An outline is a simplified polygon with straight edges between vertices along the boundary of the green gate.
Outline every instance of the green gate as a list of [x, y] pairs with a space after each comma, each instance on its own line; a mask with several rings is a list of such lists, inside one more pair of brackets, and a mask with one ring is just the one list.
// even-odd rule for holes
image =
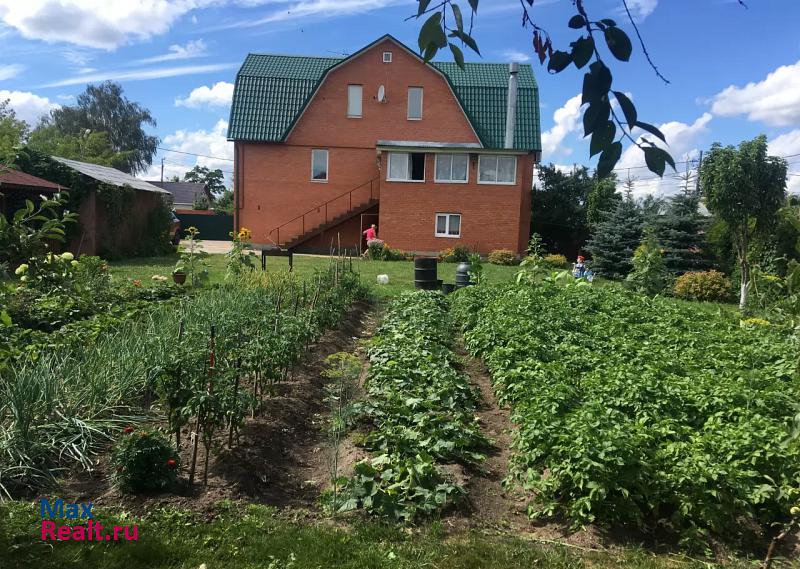
[[181, 223], [180, 230], [182, 238], [187, 228], [194, 226], [200, 231], [199, 238], [202, 240], [220, 240], [231, 241], [230, 233], [233, 231], [233, 216], [216, 214], [212, 215], [175, 212]]

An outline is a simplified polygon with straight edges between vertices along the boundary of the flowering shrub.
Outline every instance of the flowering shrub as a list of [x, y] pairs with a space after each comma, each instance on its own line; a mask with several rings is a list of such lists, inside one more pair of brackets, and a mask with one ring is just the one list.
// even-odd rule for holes
[[123, 436], [116, 446], [112, 456], [112, 463], [115, 468], [115, 478], [124, 492], [140, 493], [164, 490], [176, 482], [179, 469], [179, 461], [175, 451], [165, 436], [158, 431], [148, 428], [140, 428], [126, 427], [123, 432]]
[[31, 257], [28, 262], [18, 266], [14, 273], [25, 287], [34, 288], [42, 292], [50, 292], [57, 289], [71, 286], [75, 274], [75, 270], [79, 263], [75, 259], [73, 253], [67, 252], [60, 255], [49, 253], [40, 257]]
[[543, 257], [543, 264], [551, 268], [556, 269], [569, 269], [570, 265], [566, 257], [562, 254], [548, 254]]
[[367, 253], [368, 258], [375, 260], [392, 261], [409, 259], [410, 255], [406, 252], [399, 249], [394, 249], [386, 245], [384, 241], [379, 239], [368, 240], [367, 244], [368, 248]]
[[470, 253], [469, 248], [462, 246], [456, 246], [458, 247], [444, 249], [439, 254], [439, 260], [443, 262], [454, 263], [468, 262]]
[[497, 265], [513, 265], [517, 264], [517, 256], [513, 251], [506, 249], [497, 249], [499, 250], [494, 250], [489, 253], [488, 258], [489, 263]]
[[709, 271], [697, 272], [691, 272], [685, 273], [677, 278], [673, 286], [673, 293], [675, 297], [687, 300], [710, 301], [726, 301], [730, 300], [732, 287], [730, 280], [722, 273], [714, 270]]

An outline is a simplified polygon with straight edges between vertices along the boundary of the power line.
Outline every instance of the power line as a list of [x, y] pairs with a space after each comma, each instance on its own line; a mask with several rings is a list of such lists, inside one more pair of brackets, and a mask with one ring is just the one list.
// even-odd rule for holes
[[214, 156], [183, 151], [173, 149], [169, 149], [161, 147], [157, 147], [157, 149], [162, 151], [194, 156], [200, 157], [231, 162], [235, 160], [227, 158]]
[[[167, 160], [163, 160], [164, 163], [176, 166], [180, 166], [184, 168], [191, 169], [188, 165], [175, 162], [172, 162]], [[233, 175], [234, 173], [233, 171], [229, 170], [225, 170], [219, 169], [221, 172]]]

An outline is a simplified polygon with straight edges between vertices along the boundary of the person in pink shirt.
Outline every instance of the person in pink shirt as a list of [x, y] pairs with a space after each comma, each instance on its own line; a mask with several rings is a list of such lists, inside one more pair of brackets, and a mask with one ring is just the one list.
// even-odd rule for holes
[[368, 242], [377, 238], [377, 226], [373, 223], [368, 229], [363, 232], [364, 235], [367, 242], [368, 243], [370, 243]]

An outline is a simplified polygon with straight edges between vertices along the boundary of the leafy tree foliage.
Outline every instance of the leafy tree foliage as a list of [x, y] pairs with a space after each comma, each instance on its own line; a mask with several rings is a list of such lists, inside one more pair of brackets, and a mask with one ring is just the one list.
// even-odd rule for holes
[[547, 250], [560, 252], [571, 257], [576, 255], [588, 236], [585, 205], [594, 183], [586, 167], [579, 167], [570, 172], [563, 172], [551, 164], [538, 166], [538, 182], [534, 188], [532, 202], [532, 229], [540, 234]]
[[145, 126], [156, 127], [156, 121], [148, 110], [137, 103], [131, 101], [124, 96], [122, 86], [115, 82], [107, 81], [97, 85], [88, 85], [85, 91], [77, 97], [77, 106], [67, 106], [51, 111], [50, 117], [44, 121], [42, 127], [54, 126], [57, 131], [65, 135], [75, 135], [82, 133], [105, 132], [110, 146], [113, 151], [121, 154], [118, 168], [127, 173], [135, 174], [143, 171], [150, 165], [156, 152], [159, 139], [146, 133]]
[[538, 182], [534, 188], [532, 203], [532, 230], [540, 234], [547, 250], [559, 252], [571, 258], [579, 254], [589, 234], [591, 226], [601, 220], [603, 215], [613, 209], [622, 196], [616, 192], [614, 176], [601, 179], [590, 175], [586, 167], [577, 167], [570, 172], [563, 172], [551, 164], [538, 166]]
[[93, 131], [85, 131], [77, 133], [63, 133], [53, 124], [39, 126], [32, 131], [28, 139], [28, 146], [33, 149], [44, 154], [57, 156], [116, 168], [123, 169], [133, 155], [133, 151], [118, 152], [110, 145], [107, 132]]
[[592, 268], [599, 274], [608, 278], [617, 279], [623, 279], [632, 269], [632, 258], [642, 239], [644, 220], [640, 209], [628, 192], [624, 199], [620, 201], [608, 217], [598, 224], [596, 229], [586, 247], [593, 257]]
[[605, 216], [614, 209], [622, 198], [622, 195], [616, 191], [617, 179], [613, 173], [605, 178], [595, 178], [595, 183], [587, 198], [586, 207], [586, 221], [590, 230], [597, 224], [602, 221]]
[[0, 101], [0, 164], [7, 164], [12, 163], [15, 155], [15, 148], [22, 143], [28, 131], [28, 127], [27, 123], [16, 118], [15, 112], [9, 105], [9, 100]]
[[214, 202], [214, 197], [218, 194], [222, 194], [226, 189], [223, 172], [219, 169], [211, 170], [208, 167], [196, 165], [189, 171], [184, 174], [184, 182], [200, 183], [204, 184], [209, 203]]
[[234, 207], [233, 195], [233, 191], [230, 189], [225, 189], [220, 196], [216, 199], [215, 210], [218, 213], [222, 213], [232, 215]]
[[[642, 149], [648, 169], [662, 177], [667, 165], [675, 168], [673, 157], [654, 143], [655, 138], [666, 144], [665, 137], [658, 128], [639, 119], [638, 112], [630, 97], [613, 85], [613, 75], [601, 52], [602, 44], [613, 58], [622, 62], [629, 62], [633, 49], [633, 44], [627, 33], [620, 28], [615, 20], [609, 18], [593, 19], [588, 13], [585, 0], [572, 0], [577, 12], [567, 23], [568, 28], [581, 34], [565, 51], [555, 49], [549, 33], [537, 24], [532, 14], [536, 0], [521, 2], [522, 26], [533, 30], [533, 48], [541, 64], [547, 63], [547, 70], [552, 73], [560, 73], [574, 64], [576, 69], [589, 68], [583, 77], [582, 103], [587, 105], [583, 116], [584, 136], [591, 136], [590, 156], [600, 155], [596, 173], [601, 177], [609, 175], [621, 156], [623, 138]], [[477, 15], [479, 0], [468, 0], [468, 22], [456, 0], [443, 0], [431, 6], [431, 0], [418, 0], [417, 18], [428, 15], [420, 30], [418, 38], [419, 50], [427, 62], [434, 58], [440, 49], [449, 48], [456, 63], [463, 68], [465, 59], [462, 50], [453, 40], [480, 54], [473, 32], [474, 19]], [[661, 80], [668, 83], [651, 59], [626, 0], [622, 0], [627, 19], [635, 32], [647, 61]], [[645, 136], [638, 139], [633, 136], [634, 129], [644, 130], [652, 139]], [[612, 96], [619, 106], [619, 111], [611, 107]]]
[[718, 143], [714, 144], [701, 168], [701, 183], [707, 207], [712, 213], [727, 224], [737, 256], [741, 273], [740, 290], [740, 308], [746, 307], [750, 276], [750, 249], [754, 239], [763, 236], [776, 223], [778, 211], [785, 201], [787, 164], [784, 159], [767, 155], [767, 138], [763, 135], [752, 140], [742, 142], [738, 148], [731, 146], [724, 147]]

